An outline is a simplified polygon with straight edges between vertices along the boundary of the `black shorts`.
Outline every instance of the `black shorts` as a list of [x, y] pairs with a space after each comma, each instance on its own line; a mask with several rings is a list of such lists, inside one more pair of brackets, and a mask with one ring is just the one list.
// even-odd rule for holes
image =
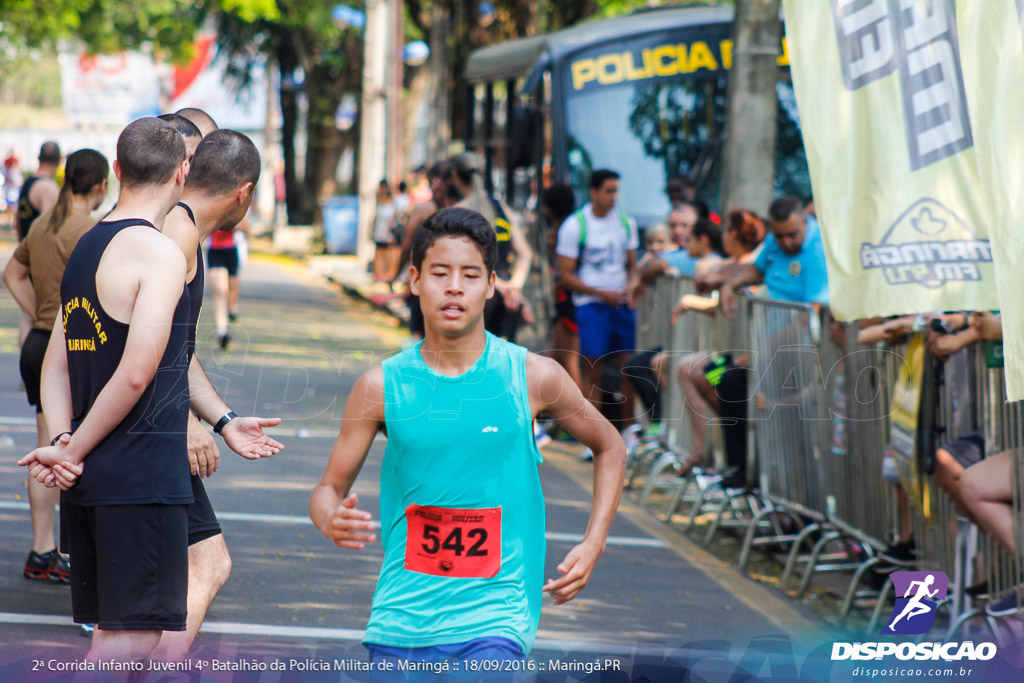
[[209, 248], [207, 251], [207, 261], [209, 269], [218, 268], [227, 268], [229, 276], [236, 276], [239, 268], [239, 260], [237, 247], [229, 248]]
[[99, 629], [116, 631], [139, 630], [184, 631], [186, 622], [188, 571], [188, 515], [186, 505], [147, 504], [143, 505], [83, 506], [62, 501], [61, 508], [62, 548], [70, 554], [72, 611], [75, 623], [94, 623]]
[[20, 357], [20, 372], [25, 388], [29, 404], [35, 407], [37, 415], [42, 412], [40, 400], [40, 383], [43, 360], [51, 336], [51, 332], [33, 328], [28, 334], [22, 347]]
[[985, 445], [984, 434], [980, 431], [973, 431], [965, 434], [951, 442], [945, 444], [941, 448], [946, 451], [965, 469], [981, 461], [984, 457]]
[[192, 475], [191, 479], [194, 502], [187, 505], [188, 519], [188, 545], [192, 546], [202, 541], [222, 533], [221, 528], [201, 478], [197, 475]]

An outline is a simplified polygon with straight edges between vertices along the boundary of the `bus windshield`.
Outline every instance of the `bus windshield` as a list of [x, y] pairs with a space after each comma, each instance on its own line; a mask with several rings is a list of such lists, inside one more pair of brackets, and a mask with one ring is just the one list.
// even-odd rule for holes
[[[593, 169], [610, 168], [620, 173], [620, 206], [645, 226], [665, 219], [670, 204], [664, 190], [667, 179], [681, 174], [695, 182], [699, 199], [712, 207], [717, 207], [720, 191], [721, 169], [720, 161], [726, 116], [726, 72], [720, 68], [674, 77], [625, 79], [602, 86], [595, 82], [582, 83], [579, 69], [570, 76], [570, 85], [565, 100], [568, 173], [579, 202], [587, 201], [587, 181]], [[779, 110], [777, 132], [775, 194], [794, 194], [806, 200], [811, 194], [794, 95], [786, 74], [778, 84]], [[635, 75], [648, 50], [623, 51]], [[709, 51], [712, 60], [717, 54]]]

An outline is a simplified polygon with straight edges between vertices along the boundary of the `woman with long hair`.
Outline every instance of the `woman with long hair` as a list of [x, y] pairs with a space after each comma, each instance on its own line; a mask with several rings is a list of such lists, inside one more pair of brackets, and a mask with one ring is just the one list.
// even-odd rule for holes
[[[38, 446], [49, 445], [53, 436], [49, 433], [40, 403], [40, 379], [43, 359], [60, 307], [60, 286], [69, 257], [83, 234], [97, 222], [90, 214], [103, 202], [106, 195], [109, 166], [106, 158], [96, 150], [84, 149], [67, 156], [64, 183], [54, 207], [40, 215], [31, 225], [28, 232], [4, 270], [4, 280], [18, 304], [33, 320], [32, 328], [21, 347], [20, 369], [29, 402], [36, 410]], [[56, 549], [53, 529], [59, 489], [45, 487], [29, 477], [28, 490], [33, 530], [33, 545], [22, 574], [27, 578], [69, 583], [71, 578], [67, 561]]]

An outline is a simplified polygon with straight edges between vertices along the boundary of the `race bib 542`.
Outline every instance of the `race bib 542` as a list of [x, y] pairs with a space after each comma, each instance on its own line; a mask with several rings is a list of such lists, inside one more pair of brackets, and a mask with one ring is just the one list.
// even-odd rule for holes
[[411, 504], [406, 508], [407, 532], [405, 568], [411, 571], [437, 576], [465, 578], [490, 578], [496, 576], [501, 567], [501, 508], [455, 509]]

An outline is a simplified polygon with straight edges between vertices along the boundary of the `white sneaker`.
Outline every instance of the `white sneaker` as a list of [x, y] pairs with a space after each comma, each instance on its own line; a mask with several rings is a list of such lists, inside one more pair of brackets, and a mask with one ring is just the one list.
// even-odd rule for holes
[[592, 450], [588, 447], [584, 447], [584, 449], [578, 454], [578, 458], [583, 461], [592, 461], [594, 456]]
[[625, 444], [627, 453], [631, 452], [640, 444], [638, 433], [640, 429], [639, 425], [634, 424], [622, 430], [620, 434]]

